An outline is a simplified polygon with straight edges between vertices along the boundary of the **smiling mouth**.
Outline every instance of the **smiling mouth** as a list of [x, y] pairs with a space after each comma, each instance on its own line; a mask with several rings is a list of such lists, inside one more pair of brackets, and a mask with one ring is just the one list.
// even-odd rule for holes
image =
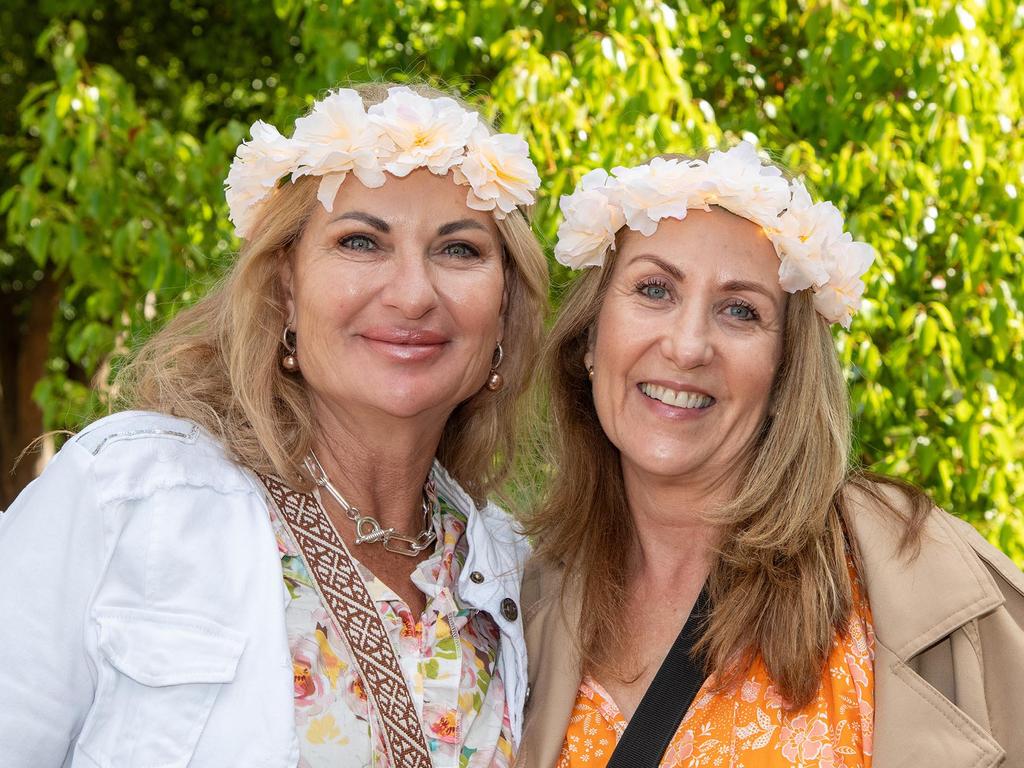
[[662, 386], [646, 383], [639, 384], [640, 391], [648, 397], [674, 407], [688, 409], [706, 409], [715, 403], [715, 399], [709, 395], [681, 390], [675, 390]]

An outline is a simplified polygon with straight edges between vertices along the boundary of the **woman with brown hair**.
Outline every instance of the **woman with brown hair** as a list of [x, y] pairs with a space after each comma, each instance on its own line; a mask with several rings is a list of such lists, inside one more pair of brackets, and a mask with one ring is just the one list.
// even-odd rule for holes
[[120, 380], [128, 410], [99, 420], [74, 437], [0, 520], [0, 652], [0, 762], [7, 768], [59, 766], [268, 766], [507, 766], [520, 737], [525, 687], [525, 650], [518, 607], [521, 570], [528, 548], [503, 511], [486, 501], [513, 459], [518, 407], [538, 351], [547, 286], [547, 266], [525, 215], [540, 182], [522, 137], [495, 133], [477, 112], [433, 89], [375, 85], [331, 91], [297, 122], [290, 139], [259, 121], [230, 168], [227, 199], [243, 248], [223, 283], [146, 343]]
[[550, 388], [552, 486], [529, 525], [537, 552], [524, 586], [531, 692], [520, 764], [531, 768], [617, 766], [955, 766], [1024, 765], [1024, 735], [1018, 719], [1024, 704], [1024, 575], [967, 525], [934, 508], [925, 496], [900, 482], [851, 470], [848, 397], [829, 323], [850, 324], [874, 252], [844, 232], [842, 216], [831, 203], [813, 203], [804, 186], [759, 159], [751, 144], [742, 144], [702, 160], [666, 156], [637, 167], [587, 173], [574, 194], [565, 198], [556, 256], [569, 267], [591, 267], [569, 290], [547, 343], [543, 366]]

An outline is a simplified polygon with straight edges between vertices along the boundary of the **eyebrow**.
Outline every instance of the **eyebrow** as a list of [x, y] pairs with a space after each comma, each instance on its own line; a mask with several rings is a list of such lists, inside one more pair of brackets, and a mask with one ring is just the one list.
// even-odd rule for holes
[[683, 274], [677, 267], [662, 259], [652, 254], [641, 254], [634, 259], [634, 261], [647, 261], [652, 263], [675, 279], [679, 280], [683, 280]]
[[721, 287], [721, 290], [727, 292], [753, 292], [761, 294], [776, 304], [778, 298], [765, 286], [759, 282], [736, 280], [726, 281]]
[[476, 220], [467, 218], [447, 223], [439, 227], [437, 231], [438, 236], [444, 236], [462, 229], [478, 229], [486, 232], [487, 228]]
[[349, 211], [336, 216], [334, 221], [338, 221], [347, 219], [359, 221], [364, 223], [383, 233], [390, 233], [390, 225], [382, 219], [367, 213], [360, 211]]

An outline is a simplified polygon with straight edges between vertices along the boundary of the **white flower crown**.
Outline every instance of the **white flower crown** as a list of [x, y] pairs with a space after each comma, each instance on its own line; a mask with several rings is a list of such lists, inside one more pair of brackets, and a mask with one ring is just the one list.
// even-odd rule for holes
[[273, 126], [258, 120], [251, 127], [252, 139], [239, 145], [225, 183], [229, 214], [238, 236], [247, 238], [258, 220], [260, 206], [274, 194], [283, 178], [289, 176], [293, 182], [305, 175], [321, 177], [317, 197], [329, 213], [343, 179], [351, 172], [368, 188], [384, 185], [386, 172], [399, 178], [422, 166], [441, 176], [452, 170], [455, 183], [470, 186], [466, 204], [474, 210], [491, 211], [499, 221], [518, 206], [532, 204], [541, 181], [521, 135], [491, 133], [475, 112], [469, 111], [449, 97], [427, 98], [402, 85], [390, 88], [386, 100], [365, 109], [361, 96], [353, 89], [338, 89], [316, 103], [309, 114], [297, 120], [292, 138], [286, 138]]
[[657, 158], [642, 166], [613, 168], [611, 175], [601, 168], [587, 173], [571, 195], [561, 196], [560, 207], [565, 219], [558, 228], [555, 256], [560, 263], [574, 269], [602, 265], [607, 252], [615, 248], [615, 235], [623, 225], [650, 237], [662, 218], [684, 219], [688, 209], [709, 210], [713, 204], [760, 225], [774, 245], [780, 259], [779, 281], [786, 292], [812, 289], [815, 309], [826, 319], [848, 328], [864, 291], [863, 276], [874, 260], [875, 250], [867, 243], [856, 241], [844, 229], [843, 214], [829, 201], [814, 203], [802, 181], [788, 181], [777, 167], [762, 163], [751, 143], [743, 142], [724, 152], [713, 151], [707, 161]]

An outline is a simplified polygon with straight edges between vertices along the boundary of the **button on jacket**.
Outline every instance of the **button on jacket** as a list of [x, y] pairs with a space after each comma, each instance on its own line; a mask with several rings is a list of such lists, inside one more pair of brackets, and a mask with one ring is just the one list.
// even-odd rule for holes
[[[861, 555], [861, 577], [867, 590], [875, 632], [875, 716], [872, 766], [876, 768], [1024, 768], [1024, 575], [1007, 557], [992, 547], [970, 525], [937, 509], [925, 520], [918, 557], [911, 559], [897, 550], [901, 530], [890, 514], [861, 494], [851, 494], [851, 534]], [[517, 767], [552, 768], [557, 763], [582, 675], [572, 634], [581, 606], [579, 591], [571, 586], [561, 600], [561, 573], [538, 564], [529, 568], [522, 592], [529, 650], [531, 694]]]
[[[264, 491], [257, 478], [228, 459], [219, 443], [191, 422], [147, 412], [124, 412], [97, 421], [66, 444], [46, 469], [0, 518], [0, 765], [4, 768], [95, 767], [291, 768], [300, 758], [294, 728], [292, 667], [285, 626], [286, 591]], [[514, 740], [518, 742], [526, 687], [526, 661], [521, 619], [502, 610], [505, 599], [519, 603], [519, 580], [529, 548], [503, 512], [491, 503], [480, 509], [439, 466], [434, 469], [439, 492], [467, 515], [468, 556], [458, 584], [461, 601], [491, 614], [501, 631], [500, 670], [505, 682]]]

